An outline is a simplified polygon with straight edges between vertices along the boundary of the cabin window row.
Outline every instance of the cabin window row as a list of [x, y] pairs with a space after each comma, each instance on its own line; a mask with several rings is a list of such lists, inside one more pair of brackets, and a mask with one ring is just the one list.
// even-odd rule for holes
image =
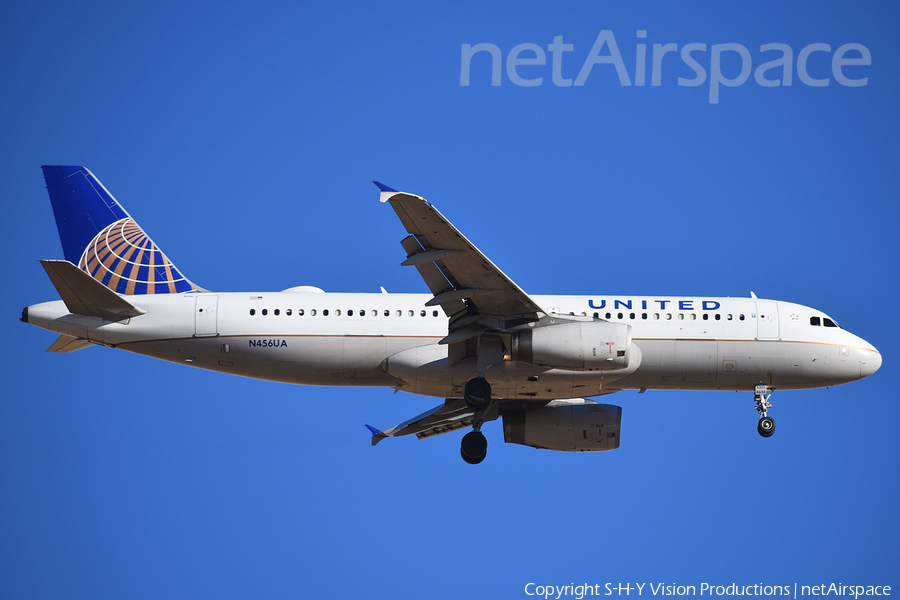
[[[641, 313], [639, 317], [643, 320], [697, 320], [697, 313]], [[717, 321], [723, 319], [730, 321], [735, 319], [735, 315], [728, 313], [724, 314], [718, 313], [713, 313], [712, 318]], [[626, 318], [633, 320], [638, 318], [637, 312], [625, 313], [620, 312], [615, 315], [617, 319], [622, 320]], [[613, 313], [607, 312], [602, 318], [609, 320], [613, 318]], [[701, 316], [702, 320], [710, 320], [710, 313], [703, 313]], [[743, 321], [746, 319], [745, 314], [738, 314], [736, 319]], [[594, 311], [593, 318], [601, 318], [600, 313]], [[583, 312], [581, 316], [587, 316]]]
[[[252, 307], [249, 311], [249, 315], [274, 316], [293, 316], [295, 313], [298, 317], [307, 315], [312, 316], [342, 316], [344, 315], [349, 317], [358, 316], [362, 317], [369, 316], [377, 316], [382, 313], [384, 317], [394, 316], [399, 317], [405, 316], [413, 317], [417, 314], [421, 317], [427, 317], [429, 312], [423, 309], [418, 311], [412, 310], [397, 310], [393, 311], [385, 309], [380, 313], [377, 309], [369, 310], [362, 309], [360, 310], [349, 309], [345, 311], [338, 309], [330, 310], [332, 309], [297, 309], [296, 313], [291, 309], [276, 309], [270, 310], [266, 308], [258, 309]], [[439, 310], [431, 310], [431, 317], [439, 317]]]

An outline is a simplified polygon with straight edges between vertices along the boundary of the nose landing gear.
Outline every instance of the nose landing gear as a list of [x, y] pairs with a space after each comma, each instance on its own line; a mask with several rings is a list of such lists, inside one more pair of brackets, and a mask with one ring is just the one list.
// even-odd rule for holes
[[756, 404], [756, 409], [761, 417], [758, 424], [758, 433], [764, 437], [770, 437], [775, 432], [775, 420], [771, 417], [767, 416], [767, 411], [772, 405], [767, 401], [773, 392], [769, 392], [766, 385], [756, 385], [754, 393], [754, 400]]

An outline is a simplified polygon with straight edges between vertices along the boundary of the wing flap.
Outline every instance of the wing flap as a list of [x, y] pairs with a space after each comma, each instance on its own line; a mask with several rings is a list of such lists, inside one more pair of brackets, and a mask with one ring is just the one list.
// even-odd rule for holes
[[[409, 258], [401, 264], [408, 266], [415, 266], [431, 292], [436, 296], [449, 290], [453, 290], [453, 287], [433, 261], [422, 260], [410, 262], [414, 257], [431, 254], [437, 255], [423, 251], [420, 244], [413, 235], [403, 239], [401, 243]], [[459, 299], [449, 299], [440, 304], [446, 315], [451, 316], [465, 310], [465, 304]]]

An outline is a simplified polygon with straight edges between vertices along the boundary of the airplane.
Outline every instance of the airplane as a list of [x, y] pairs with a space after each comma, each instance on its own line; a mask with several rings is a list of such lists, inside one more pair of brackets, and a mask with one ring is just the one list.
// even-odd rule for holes
[[400, 242], [406, 256], [401, 265], [415, 267], [431, 293], [425, 294], [364, 293], [329, 293], [308, 285], [275, 292], [213, 293], [194, 284], [170, 260], [89, 170], [81, 166], [42, 166], [65, 259], [40, 261], [62, 299], [25, 307], [21, 321], [61, 334], [47, 351], [67, 353], [96, 344], [219, 372], [275, 381], [322, 386], [377, 386], [445, 399], [439, 406], [384, 431], [368, 425], [373, 446], [386, 438], [415, 434], [420, 439], [471, 427], [461, 440], [460, 456], [471, 465], [482, 462], [488, 452], [483, 423], [502, 418], [505, 442], [558, 451], [604, 451], [619, 448], [622, 408], [590, 399], [625, 390], [752, 390], [759, 418], [757, 432], [767, 438], [776, 430], [769, 400], [773, 391], [825, 387], [859, 380], [879, 370], [883, 358], [871, 344], [846, 330], [824, 312], [794, 303], [756, 298], [633, 296], [562, 296], [526, 294], [425, 199], [378, 183], [381, 203], [389, 203], [409, 235]]

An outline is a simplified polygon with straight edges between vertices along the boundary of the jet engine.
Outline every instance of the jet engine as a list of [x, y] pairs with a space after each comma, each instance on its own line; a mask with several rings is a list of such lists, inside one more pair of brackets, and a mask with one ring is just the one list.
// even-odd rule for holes
[[618, 406], [595, 403], [557, 405], [551, 404], [543, 407], [507, 413], [503, 415], [504, 438], [506, 442], [550, 450], [567, 451], [597, 451], [612, 450], [619, 447], [621, 416], [622, 409]]
[[631, 341], [632, 333], [630, 325], [600, 321], [588, 322], [564, 322], [522, 330], [513, 334], [511, 356], [513, 360], [567, 370], [586, 371], [623, 369], [628, 367], [631, 350]]

